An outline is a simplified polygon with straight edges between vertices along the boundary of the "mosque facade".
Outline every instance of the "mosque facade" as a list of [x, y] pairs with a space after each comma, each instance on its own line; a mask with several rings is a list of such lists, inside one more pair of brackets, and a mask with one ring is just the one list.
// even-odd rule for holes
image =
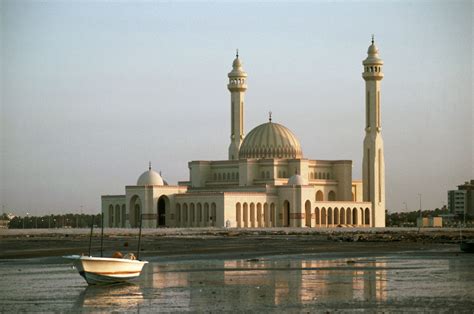
[[246, 136], [244, 132], [244, 109], [247, 86], [247, 76], [238, 53], [233, 63], [227, 87], [231, 96], [230, 142], [227, 160], [189, 161], [189, 180], [171, 186], [150, 166], [138, 179], [136, 184], [125, 186], [125, 195], [102, 195], [101, 200], [105, 227], [137, 228], [141, 221], [143, 228], [172, 227], [213, 227], [249, 228], [294, 227], [324, 228], [331, 227], [385, 227], [385, 194], [384, 153], [381, 129], [381, 107], [380, 98], [383, 62], [372, 38], [367, 57], [363, 62], [362, 76], [365, 81], [365, 138], [363, 144], [362, 180], [352, 180], [352, 160], [318, 160], [305, 158], [299, 141], [290, 129], [273, 121], [270, 114], [269, 121], [253, 128]]

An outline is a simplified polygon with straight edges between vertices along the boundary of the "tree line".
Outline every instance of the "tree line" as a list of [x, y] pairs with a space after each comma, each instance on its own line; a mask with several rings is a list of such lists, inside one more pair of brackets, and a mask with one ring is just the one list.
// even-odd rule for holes
[[32, 229], [36, 228], [38, 229], [61, 228], [89, 228], [93, 222], [96, 227], [101, 227], [102, 223], [100, 214], [93, 215], [89, 214], [71, 214], [35, 216], [16, 216], [10, 219], [6, 214], [2, 214], [2, 220], [9, 220], [8, 225], [8, 229]]

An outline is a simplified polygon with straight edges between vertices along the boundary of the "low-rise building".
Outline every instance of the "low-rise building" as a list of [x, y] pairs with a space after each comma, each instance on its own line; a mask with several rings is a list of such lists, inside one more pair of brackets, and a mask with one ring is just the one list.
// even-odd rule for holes
[[448, 191], [448, 206], [450, 213], [455, 214], [462, 215], [466, 214], [470, 216], [474, 216], [474, 180], [470, 180], [470, 182], [466, 182], [463, 184], [458, 186], [458, 190], [452, 190]]

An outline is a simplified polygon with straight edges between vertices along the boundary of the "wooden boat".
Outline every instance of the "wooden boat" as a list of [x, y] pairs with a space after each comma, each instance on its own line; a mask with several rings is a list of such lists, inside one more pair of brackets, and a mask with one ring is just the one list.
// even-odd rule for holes
[[141, 261], [134, 259], [134, 254], [128, 254], [123, 258], [114, 258], [98, 257], [74, 255], [70, 256], [63, 256], [67, 259], [73, 260], [75, 266], [81, 276], [86, 280], [89, 285], [122, 283], [139, 277], [144, 265], [148, 263], [147, 261]]
[[461, 251], [468, 253], [474, 253], [474, 240], [469, 240], [467, 241], [461, 242], [460, 247]]

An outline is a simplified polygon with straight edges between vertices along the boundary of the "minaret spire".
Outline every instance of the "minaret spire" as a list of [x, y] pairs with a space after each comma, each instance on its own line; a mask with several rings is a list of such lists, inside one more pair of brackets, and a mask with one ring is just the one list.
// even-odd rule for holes
[[362, 76], [365, 81], [365, 115], [366, 119], [365, 128], [365, 135], [363, 147], [363, 202], [372, 202], [372, 208], [370, 222], [371, 227], [385, 227], [385, 190], [384, 149], [381, 129], [381, 81], [384, 77], [383, 70], [383, 60], [379, 57], [378, 50], [374, 43], [374, 38], [372, 34], [372, 40], [367, 52], [368, 56], [363, 62], [364, 70]]
[[228, 152], [229, 160], [235, 160], [239, 159], [239, 150], [244, 137], [244, 98], [247, 87], [246, 82], [247, 74], [243, 69], [241, 60], [239, 57], [239, 52], [237, 48], [236, 53], [236, 57], [233, 62], [232, 67], [232, 71], [228, 74], [229, 82], [227, 87], [231, 94], [231, 141]]

